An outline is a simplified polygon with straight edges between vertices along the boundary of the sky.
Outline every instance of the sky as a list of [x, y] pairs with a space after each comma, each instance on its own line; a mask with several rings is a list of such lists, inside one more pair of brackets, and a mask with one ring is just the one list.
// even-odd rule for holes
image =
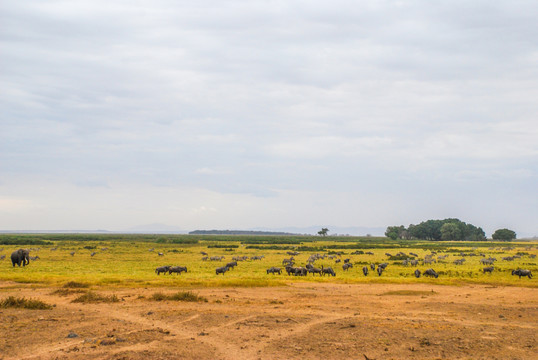
[[512, 229], [520, 236], [538, 236], [538, 3], [534, 1], [293, 1], [239, 1], [233, 0], [167, 1], [66, 1], [2, 1], [0, 9], [0, 230], [125, 230], [153, 223], [183, 229], [277, 229], [312, 226], [385, 226], [417, 224], [428, 219], [456, 218], [483, 228], [488, 236], [501, 227]]

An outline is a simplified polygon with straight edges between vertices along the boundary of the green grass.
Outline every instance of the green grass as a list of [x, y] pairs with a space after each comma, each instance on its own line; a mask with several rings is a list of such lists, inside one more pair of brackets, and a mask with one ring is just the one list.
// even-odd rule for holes
[[[251, 248], [243, 242], [254, 241], [256, 237], [228, 236], [197, 236], [195, 244], [182, 240], [185, 235], [167, 237], [143, 235], [83, 235], [51, 234], [39, 236], [39, 240], [50, 241], [53, 245], [41, 245], [30, 252], [31, 256], [40, 255], [40, 260], [31, 262], [27, 267], [12, 267], [8, 260], [0, 261], [0, 281], [6, 281], [78, 289], [96, 286], [113, 287], [181, 287], [185, 288], [204, 287], [256, 287], [283, 286], [295, 282], [359, 284], [378, 283], [430, 283], [450, 285], [469, 284], [488, 284], [492, 285], [538, 287], [538, 267], [536, 258], [532, 259], [529, 255], [538, 254], [538, 242], [523, 242], [499, 243], [402, 241], [394, 242], [385, 238], [356, 238], [322, 239], [318, 237], [292, 238], [297, 244], [272, 245], [266, 237], [259, 237], [255, 248]], [[283, 268], [282, 259], [289, 258], [288, 251], [297, 249], [304, 245], [317, 251], [303, 251], [295, 258], [297, 264], [304, 265], [310, 254], [315, 253], [325, 254], [341, 252], [343, 258], [350, 258], [355, 267], [346, 272], [331, 259], [317, 260], [316, 267], [331, 266], [337, 273], [337, 277], [321, 277], [317, 276], [299, 277], [266, 274], [266, 269], [272, 266]], [[449, 255], [445, 261], [437, 264], [404, 267], [401, 260], [390, 260], [384, 253], [415, 252], [421, 260], [433, 250], [437, 251], [439, 255]], [[464, 265], [453, 265], [453, 260], [461, 258], [460, 253], [481, 253], [498, 258], [493, 274], [483, 274], [481, 270], [484, 266], [479, 263], [481, 256], [467, 256]], [[215, 275], [215, 269], [231, 261], [233, 256], [244, 256], [264, 255], [264, 260], [239, 262], [238, 266], [222, 275]], [[164, 265], [176, 265], [187, 266], [188, 273], [157, 276], [154, 268]], [[381, 277], [371, 271], [366, 278], [362, 273], [362, 267], [366, 264], [388, 262], [388, 267]], [[412, 272], [417, 268], [423, 271], [431, 266], [440, 274], [439, 279], [415, 278]], [[511, 276], [511, 271], [518, 268], [530, 269], [536, 276], [532, 279]], [[226, 258], [222, 262], [202, 261], [202, 250], [211, 256], [222, 255]], [[17, 245], [6, 245], [0, 254], [9, 254], [21, 246]], [[517, 255], [518, 251], [523, 257], [512, 262], [501, 261], [501, 257]], [[509, 246], [514, 248], [509, 250], [501, 250]], [[157, 252], [162, 252], [165, 256], [158, 256]], [[375, 255], [366, 255], [369, 250]], [[351, 255], [359, 249], [359, 254]], [[75, 256], [69, 255], [74, 250]]]
[[10, 297], [4, 299], [0, 301], [0, 308], [21, 308], [35, 310], [49, 310], [53, 308], [53, 306], [36, 299], [27, 299], [23, 297], [19, 297], [17, 298], [13, 296], [8, 296]]

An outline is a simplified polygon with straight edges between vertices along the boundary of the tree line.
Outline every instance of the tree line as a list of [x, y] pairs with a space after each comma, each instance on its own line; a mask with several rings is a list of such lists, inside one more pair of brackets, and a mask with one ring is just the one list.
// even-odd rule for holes
[[[400, 239], [409, 240], [414, 239], [440, 241], [485, 241], [486, 237], [485, 233], [481, 227], [477, 227], [472, 224], [468, 224], [456, 218], [450, 218], [442, 220], [430, 220], [424, 221], [417, 225], [411, 224], [407, 228], [402, 225], [398, 226], [388, 226], [384, 235], [394, 240]], [[492, 239], [497, 240], [509, 241], [516, 238], [515, 232], [508, 229], [499, 229], [493, 234]]]

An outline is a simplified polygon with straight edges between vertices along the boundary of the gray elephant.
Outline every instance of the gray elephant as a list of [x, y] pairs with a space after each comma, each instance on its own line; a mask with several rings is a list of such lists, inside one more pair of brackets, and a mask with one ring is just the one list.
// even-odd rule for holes
[[22, 262], [23, 267], [30, 263], [29, 254], [29, 250], [27, 249], [18, 249], [11, 254], [11, 258], [13, 266], [13, 268], [16, 264], [20, 267]]

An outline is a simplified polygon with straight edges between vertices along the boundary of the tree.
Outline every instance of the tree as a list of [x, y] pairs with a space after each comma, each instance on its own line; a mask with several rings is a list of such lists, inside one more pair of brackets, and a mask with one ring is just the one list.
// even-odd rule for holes
[[506, 241], [510, 241], [516, 239], [516, 233], [513, 231], [505, 228], [503, 229], [499, 229], [494, 232], [492, 236], [494, 240]]
[[323, 236], [325, 237], [325, 235], [326, 237], [329, 230], [328, 228], [322, 228], [321, 231], [318, 231], [318, 235]]
[[405, 227], [402, 225], [400, 226], [391, 226], [387, 227], [385, 234], [385, 235], [393, 240], [402, 239], [406, 231]]
[[459, 227], [457, 223], [446, 223], [441, 226], [440, 230], [441, 234], [441, 240], [447, 241], [448, 240], [461, 240], [462, 238], [462, 232]]

